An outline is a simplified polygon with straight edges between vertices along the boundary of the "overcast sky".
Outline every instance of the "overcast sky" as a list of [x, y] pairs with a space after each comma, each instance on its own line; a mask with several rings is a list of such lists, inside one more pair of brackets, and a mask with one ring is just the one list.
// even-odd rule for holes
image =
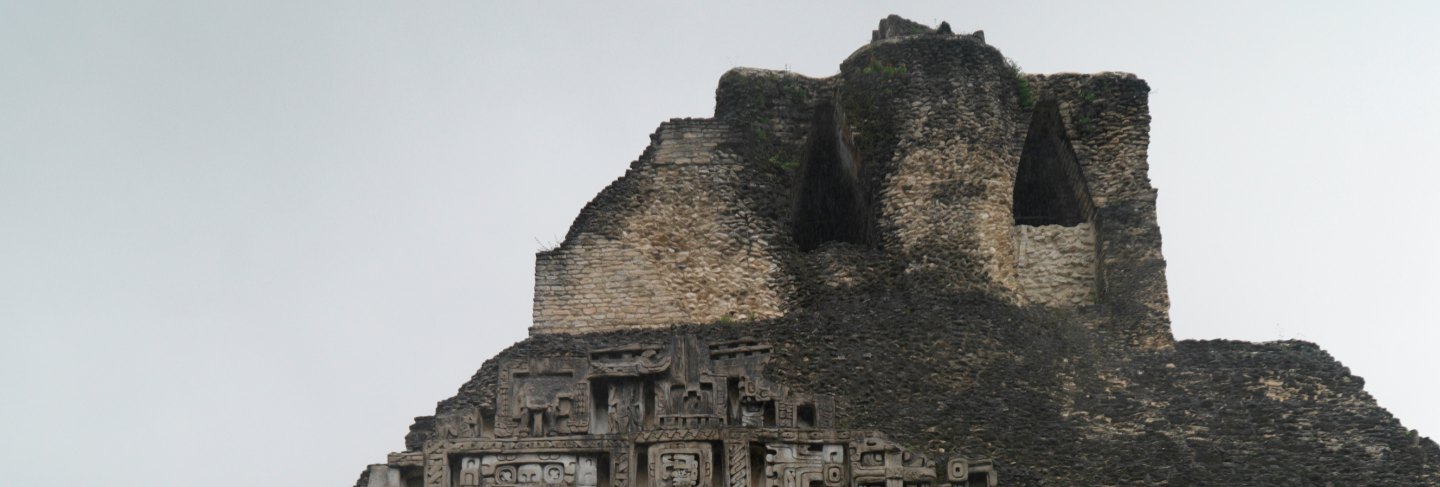
[[984, 28], [988, 40], [1030, 72], [1133, 71], [1151, 83], [1151, 178], [1158, 189], [1176, 337], [1315, 341], [1368, 382], [1366, 388], [1409, 427], [1440, 436], [1437, 376], [1440, 214], [1434, 146], [1440, 125], [1440, 2], [1132, 2], [734, 3], [722, 9], [686, 2], [307, 1], [0, 1], [0, 398], [0, 460], [7, 485], [350, 485], [364, 466], [400, 449], [411, 417], [430, 413], [496, 351], [524, 337], [530, 321], [533, 252], [558, 241], [580, 208], [640, 154], [659, 121], [711, 115], [717, 77], [734, 66], [753, 66], [828, 77], [890, 12], [932, 25], [947, 19], [958, 33]]

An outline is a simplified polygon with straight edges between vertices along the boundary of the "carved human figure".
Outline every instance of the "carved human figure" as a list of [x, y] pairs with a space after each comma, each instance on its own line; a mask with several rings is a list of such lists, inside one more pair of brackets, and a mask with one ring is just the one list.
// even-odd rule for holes
[[610, 433], [623, 433], [639, 431], [643, 413], [638, 392], [638, 384], [629, 383], [611, 384], [609, 390], [609, 396], [607, 408]]
[[481, 484], [481, 459], [477, 457], [466, 457], [461, 460], [459, 486], [462, 487], [479, 487]]
[[612, 384], [609, 388], [608, 409], [609, 431], [612, 433], [623, 433], [631, 431], [628, 429], [630, 422], [629, 416], [630, 410], [627, 399], [623, 396], [626, 389]]
[[597, 487], [599, 482], [596, 464], [596, 459], [589, 457], [581, 457], [577, 459], [576, 478], [576, 487]]
[[525, 384], [521, 389], [518, 397], [522, 430], [520, 432], [521, 436], [544, 436], [546, 432], [546, 418], [551, 406], [542, 398], [537, 397], [533, 385]]

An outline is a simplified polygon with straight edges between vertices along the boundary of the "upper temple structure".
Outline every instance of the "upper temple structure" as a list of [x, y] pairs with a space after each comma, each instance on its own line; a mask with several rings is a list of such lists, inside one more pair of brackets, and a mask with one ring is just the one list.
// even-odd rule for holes
[[1028, 75], [986, 42], [983, 33], [958, 34], [891, 16], [828, 79], [739, 67], [720, 77], [714, 118], [664, 121], [631, 167], [583, 208], [560, 246], [537, 254], [531, 336], [487, 361], [469, 382], [412, 425], [403, 448], [364, 470], [356, 487], [958, 487], [1010, 485], [1440, 485], [1440, 446], [1404, 428], [1363, 390], [1363, 382], [1314, 344], [1301, 342], [1178, 341], [1172, 338], [1154, 188], [1148, 179], [1149, 86], [1131, 73]]

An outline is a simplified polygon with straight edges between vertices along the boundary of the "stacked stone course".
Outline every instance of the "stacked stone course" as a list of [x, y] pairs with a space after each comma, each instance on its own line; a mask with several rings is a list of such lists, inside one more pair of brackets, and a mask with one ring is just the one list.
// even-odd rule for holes
[[1035, 226], [1021, 225], [1014, 226], [1017, 251], [1017, 265], [1019, 282], [1025, 297], [1032, 302], [1059, 308], [1077, 308], [1094, 302], [1096, 275], [1094, 233], [1091, 224], [1084, 223], [1069, 227], [1054, 225]]
[[534, 318], [535, 331], [580, 332], [627, 326], [655, 326], [726, 319], [751, 319], [778, 316], [786, 309], [785, 280], [773, 254], [778, 229], [753, 215], [736, 194], [747, 188], [747, 168], [736, 155], [722, 148], [735, 134], [725, 122], [691, 119], [666, 122], [654, 135], [652, 145], [628, 172], [584, 211], [560, 247], [537, 254]]

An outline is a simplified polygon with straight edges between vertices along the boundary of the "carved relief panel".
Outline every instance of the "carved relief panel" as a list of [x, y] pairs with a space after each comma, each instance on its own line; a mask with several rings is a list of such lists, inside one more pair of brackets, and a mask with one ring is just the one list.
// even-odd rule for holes
[[652, 487], [715, 487], [712, 482], [713, 462], [712, 446], [708, 443], [696, 442], [674, 442], [650, 445], [648, 452], [648, 471]]
[[854, 485], [861, 487], [879, 486], [892, 487], [926, 487], [935, 485], [937, 474], [933, 463], [924, 456], [903, 450], [898, 444], [879, 438], [866, 438], [852, 444], [851, 473]]
[[474, 408], [467, 408], [460, 411], [439, 415], [436, 419], [436, 433], [440, 439], [467, 438], [472, 438], [480, 436], [481, 426], [479, 411]]
[[845, 446], [836, 444], [816, 444], [810, 445], [798, 444], [768, 443], [766, 449], [765, 487], [810, 487], [821, 483], [826, 487], [841, 487], [846, 484], [844, 458]]
[[411, 460], [390, 462], [423, 477], [425, 487], [938, 487], [942, 476], [948, 487], [995, 486], [995, 475], [988, 460], [951, 459], [940, 473], [926, 456], [908, 452], [895, 443], [874, 434], [833, 429], [835, 406], [831, 397], [801, 393], [764, 377], [771, 347], [751, 340], [707, 344], [695, 336], [677, 336], [668, 346], [640, 345], [592, 350], [588, 356], [502, 361], [493, 402], [437, 415], [433, 437]]
[[526, 361], [515, 361], [502, 364], [497, 389], [496, 437], [533, 437], [584, 434], [589, 430], [590, 414], [589, 383], [583, 379], [587, 363], [582, 359], [551, 358]]
[[600, 482], [596, 456], [547, 453], [520, 453], [462, 457], [459, 461], [459, 473], [456, 479], [457, 487], [567, 487], [598, 487]]

